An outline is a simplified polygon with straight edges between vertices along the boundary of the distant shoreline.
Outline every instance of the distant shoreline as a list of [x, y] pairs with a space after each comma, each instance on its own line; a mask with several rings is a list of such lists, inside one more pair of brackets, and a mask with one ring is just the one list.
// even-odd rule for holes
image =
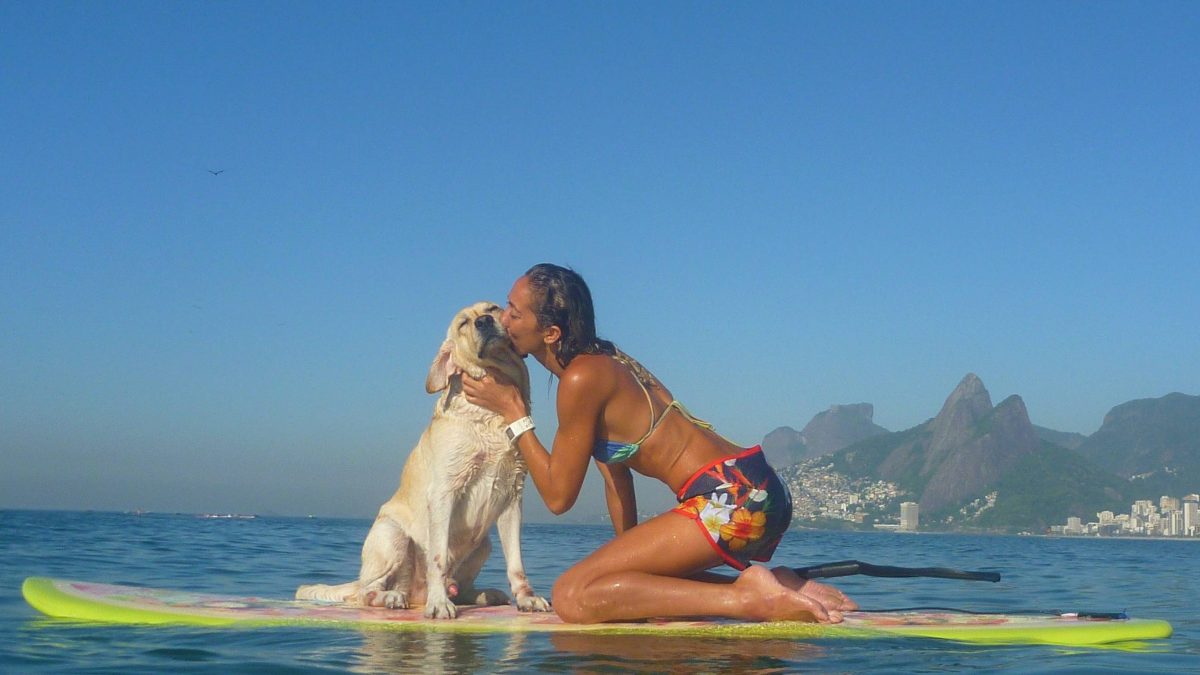
[[1145, 541], [1185, 541], [1200, 542], [1200, 537], [1131, 536], [1105, 536], [1020, 533], [977, 531], [957, 531], [935, 530], [902, 531], [881, 529], [843, 529], [797, 526], [793, 526], [790, 531], [801, 532], [855, 532], [865, 534], [894, 535], [924, 535], [928, 536], [947, 535], [997, 536], [1002, 537], [1031, 537], [1061, 539], [1096, 540]]
[[1110, 536], [1080, 535], [1035, 534], [1020, 536], [1028, 536], [1061, 539], [1112, 540], [1137, 541], [1200, 541], [1200, 537], [1184, 537], [1148, 536], [1122, 536], [1118, 537]]
[[[920, 535], [929, 536], [966, 535], [996, 537], [1030, 537], [1071, 540], [1154, 541], [1181, 541], [1200, 542], [1200, 537], [1128, 536], [1112, 536], [1017, 533], [978, 531], [955, 531], [933, 530], [902, 531], [881, 529], [829, 528], [794, 525], [788, 531], [799, 532], [852, 533], [886, 535]], [[153, 516], [183, 517], [218, 520], [282, 519], [315, 520], [369, 521], [371, 516], [340, 516], [261, 514], [227, 514], [161, 511], [86, 509], [0, 508], [0, 512], [47, 512], [116, 515], [125, 515], [134, 517]], [[590, 522], [574, 520], [534, 520], [523, 523], [529, 525], [564, 527], [612, 527], [606, 522]]]

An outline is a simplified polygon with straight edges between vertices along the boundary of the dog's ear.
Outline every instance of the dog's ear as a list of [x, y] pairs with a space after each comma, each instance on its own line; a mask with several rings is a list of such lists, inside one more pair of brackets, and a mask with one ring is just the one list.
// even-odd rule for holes
[[461, 372], [454, 362], [452, 356], [452, 341], [447, 339], [441, 346], [431, 365], [425, 384], [427, 393], [435, 393], [446, 389], [449, 384], [449, 378], [456, 373]]

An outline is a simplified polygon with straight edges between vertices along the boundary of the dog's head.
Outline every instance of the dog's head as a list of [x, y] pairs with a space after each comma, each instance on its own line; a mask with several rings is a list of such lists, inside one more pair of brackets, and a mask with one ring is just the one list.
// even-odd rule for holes
[[506, 330], [500, 322], [502, 310], [497, 304], [486, 302], [478, 302], [459, 311], [449, 326], [446, 339], [441, 346], [431, 366], [426, 382], [427, 393], [434, 393], [446, 389], [453, 374], [464, 373], [477, 378], [482, 377], [488, 368], [496, 369], [518, 384], [525, 393], [528, 389], [528, 373], [523, 361], [515, 352]]

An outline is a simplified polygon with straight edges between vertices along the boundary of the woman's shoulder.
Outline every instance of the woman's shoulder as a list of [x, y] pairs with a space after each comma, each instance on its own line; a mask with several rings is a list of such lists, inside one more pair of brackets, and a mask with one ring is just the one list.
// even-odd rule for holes
[[596, 355], [577, 355], [560, 375], [557, 396], [560, 405], [565, 402], [601, 404], [609, 399], [619, 387], [617, 374], [606, 361], [612, 362], [610, 358]]
[[572, 382], [579, 383], [594, 384], [600, 381], [613, 379], [619, 372], [620, 365], [612, 356], [603, 354], [579, 354], [574, 357], [565, 369], [561, 377], [563, 383]]
[[608, 391], [613, 391], [624, 386], [638, 388], [639, 382], [642, 387], [663, 387], [657, 378], [633, 358], [619, 351], [614, 354], [581, 354], [575, 357], [564, 371], [561, 378], [562, 384], [570, 387], [593, 388]]

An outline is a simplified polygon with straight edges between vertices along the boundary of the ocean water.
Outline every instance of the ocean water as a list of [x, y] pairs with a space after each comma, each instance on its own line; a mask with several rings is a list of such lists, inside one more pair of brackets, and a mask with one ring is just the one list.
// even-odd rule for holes
[[[957, 672], [976, 669], [1030, 672], [1200, 672], [1200, 542], [1177, 541], [824, 532], [790, 532], [774, 560], [799, 566], [852, 558], [884, 564], [999, 570], [1005, 579], [997, 584], [940, 580], [845, 578], [838, 584], [867, 608], [937, 605], [992, 611], [1038, 609], [1128, 611], [1131, 615], [1167, 619], [1176, 627], [1171, 639], [1111, 648], [1067, 648], [1048, 646], [977, 646], [916, 639], [743, 640], [621, 636], [471, 635], [296, 627], [249, 629], [127, 626], [72, 622], [43, 617], [23, 602], [19, 586], [26, 576], [48, 576], [232, 594], [289, 597], [300, 583], [347, 580], [357, 574], [359, 550], [370, 520], [266, 518], [247, 520], [202, 519], [191, 515], [0, 511], [0, 673], [144, 673], [539, 672], [781, 673], [786, 672]], [[531, 524], [524, 527], [523, 545], [528, 574], [539, 592], [547, 594], [556, 575], [609, 537], [605, 527]], [[499, 546], [480, 577], [483, 585], [506, 588]]]

